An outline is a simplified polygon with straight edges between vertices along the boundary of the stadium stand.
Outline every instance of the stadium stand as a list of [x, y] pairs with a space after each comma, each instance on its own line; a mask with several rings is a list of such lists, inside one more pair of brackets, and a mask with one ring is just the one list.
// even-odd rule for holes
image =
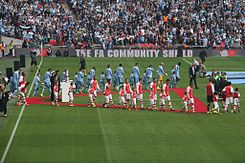
[[156, 46], [165, 47], [171, 47], [177, 44], [183, 44], [187, 46], [218, 47], [223, 47], [230, 48], [244, 45], [244, 25], [245, 21], [244, 16], [244, 9], [241, 1], [235, 0], [147, 0], [132, 1], [130, 0], [106, 0], [102, 1], [94, 0], [85, 1], [81, 0], [72, 0], [68, 1], [56, 0], [42, 0], [36, 1], [30, 0], [26, 1], [22, 0], [0, 0], [0, 18], [2, 18], [2, 35], [39, 42], [42, 38], [46, 44], [50, 43], [53, 45], [64, 45], [70, 47], [75, 47], [90, 48], [92, 44], [98, 44], [105, 49], [110, 49], [116, 46], [127, 46], [140, 45], [140, 47]]

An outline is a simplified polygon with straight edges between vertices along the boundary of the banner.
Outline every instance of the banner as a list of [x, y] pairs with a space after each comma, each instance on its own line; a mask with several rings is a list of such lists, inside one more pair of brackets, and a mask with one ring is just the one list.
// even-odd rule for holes
[[[104, 57], [117, 58], [151, 58], [172, 57], [198, 57], [199, 55], [204, 49], [200, 48], [186, 49], [182, 48], [172, 49], [114, 49], [110, 50], [96, 49], [75, 49], [63, 47], [51, 47], [52, 51], [52, 55], [54, 56], [58, 53], [57, 52], [61, 54], [63, 57], [66, 49], [68, 53], [68, 56], [75, 57], [83, 56], [86, 57], [91, 57], [100, 58]], [[210, 49], [205, 49], [206, 53], [207, 53], [208, 57], [214, 56], [227, 57], [241, 56], [245, 56], [245, 50], [243, 49], [216, 49], [208, 48]], [[23, 55], [29, 55], [30, 53], [30, 49], [26, 48], [15, 48], [16, 52], [16, 56]], [[43, 47], [46, 48], [48, 47]]]
[[77, 56], [93, 57], [97, 58], [98, 57], [104, 57], [123, 58], [128, 58], [132, 57], [139, 58], [146, 58], [151, 57], [149, 58], [164, 57], [193, 57], [193, 50], [189, 49], [182, 49], [184, 50], [174, 49], [157, 50], [153, 49], [122, 49], [106, 50], [102, 50], [97, 49], [93, 50], [76, 50]]

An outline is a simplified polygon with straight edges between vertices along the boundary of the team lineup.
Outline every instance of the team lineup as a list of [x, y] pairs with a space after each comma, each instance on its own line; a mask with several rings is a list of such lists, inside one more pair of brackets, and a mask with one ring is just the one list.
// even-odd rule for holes
[[[50, 93], [52, 106], [53, 105], [59, 106], [60, 82], [70, 82], [70, 84], [68, 96], [69, 96], [69, 106], [73, 106], [74, 94], [82, 93], [84, 92], [88, 93], [88, 107], [96, 107], [96, 98], [98, 93], [102, 92], [104, 96], [103, 108], [109, 108], [117, 107], [113, 102], [112, 95], [113, 91], [118, 91], [118, 105], [129, 110], [133, 109], [137, 110], [142, 109], [158, 111], [166, 111], [167, 107], [167, 103], [170, 111], [174, 111], [171, 100], [170, 91], [171, 88], [177, 88], [180, 77], [180, 69], [181, 63], [179, 62], [173, 66], [170, 74], [170, 78], [168, 79], [168, 74], [164, 70], [164, 63], [159, 64], [157, 71], [157, 76], [153, 77], [154, 70], [152, 65], [145, 69], [142, 78], [140, 76], [140, 70], [137, 62], [135, 65], [129, 78], [124, 78], [124, 69], [122, 64], [119, 64], [118, 68], [113, 72], [109, 63], [104, 73], [102, 71], [99, 78], [99, 83], [96, 77], [96, 68], [94, 67], [86, 74], [85, 64], [81, 64], [78, 74], [76, 72], [74, 78], [71, 82], [69, 79], [69, 73], [68, 69], [65, 69], [60, 78], [59, 74], [59, 70], [53, 71], [49, 68], [45, 73], [43, 82], [41, 82], [40, 75], [40, 70], [34, 78], [34, 91], [32, 96], [37, 96], [39, 88], [39, 83], [42, 83], [42, 88], [40, 96], [43, 97], [44, 92], [46, 89]], [[220, 95], [214, 88], [214, 85], [211, 78], [206, 86], [207, 100], [208, 104], [207, 107], [208, 113], [216, 113], [220, 114], [220, 110], [218, 101], [222, 95], [222, 105], [226, 113], [230, 107], [235, 114], [237, 108], [240, 112], [240, 94], [237, 88], [234, 90], [230, 82], [223, 88]], [[25, 82], [25, 73], [21, 72], [18, 70], [14, 72], [12, 83], [13, 96], [15, 96], [19, 90], [17, 106], [20, 106], [22, 101], [26, 105], [28, 105], [25, 96], [26, 88], [30, 82]], [[193, 89], [193, 80], [191, 79], [182, 97], [183, 107], [181, 111], [185, 112], [189, 112], [189, 106], [192, 112], [195, 112]], [[149, 92], [149, 96], [147, 98], [148, 102], [147, 106], [144, 106], [144, 92]], [[190, 71], [197, 71], [195, 63], [191, 65]], [[138, 102], [141, 107], [136, 107]], [[195, 80], [194, 80], [197, 90], [198, 88]], [[159, 103], [159, 108], [157, 108], [157, 103]], [[159, 91], [159, 97], [157, 96]]]

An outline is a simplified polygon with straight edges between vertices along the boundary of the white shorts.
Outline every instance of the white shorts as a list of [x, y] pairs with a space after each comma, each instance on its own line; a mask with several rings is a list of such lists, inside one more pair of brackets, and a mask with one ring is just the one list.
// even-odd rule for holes
[[165, 101], [162, 97], [160, 100], [160, 105], [165, 105]]
[[110, 101], [110, 96], [109, 98], [110, 95], [106, 96], [105, 97], [105, 102], [107, 105]]
[[218, 102], [213, 102], [214, 106], [214, 109], [218, 109], [219, 107]]
[[126, 95], [125, 93], [125, 98], [126, 100], [130, 100], [131, 98], [131, 96], [128, 92]]
[[125, 100], [124, 96], [120, 96], [119, 99], [119, 104], [123, 104], [124, 105], [125, 104]]
[[226, 97], [226, 105], [232, 104], [233, 102], [233, 97]]
[[97, 97], [97, 91], [94, 91], [93, 94], [94, 97]]
[[188, 104], [194, 104], [194, 98], [190, 98], [188, 101]]
[[236, 106], [240, 104], [240, 99], [238, 98], [234, 98], [234, 105]]
[[137, 97], [138, 100], [143, 100], [143, 94], [138, 94]]
[[109, 100], [112, 100], [112, 94], [109, 94]]
[[133, 98], [132, 101], [134, 106], [136, 106], [136, 98]]
[[73, 92], [69, 92], [68, 96], [69, 94], [69, 101], [71, 102], [75, 101], [74, 100]]
[[161, 98], [160, 103], [160, 105], [165, 105], [165, 100], [169, 101], [170, 103], [171, 99], [169, 95], [163, 98]]
[[54, 92], [54, 99], [57, 100], [58, 100], [58, 92]]
[[93, 94], [89, 94], [89, 99], [92, 103], [93, 99]]
[[183, 102], [185, 108], [189, 107], [188, 106], [188, 102], [186, 101]]
[[150, 101], [149, 99], [150, 105], [154, 105], [155, 104], [155, 100], [154, 99], [150, 99]]
[[154, 100], [157, 101], [157, 94], [154, 95]]
[[164, 100], [171, 101], [171, 99], [169, 95], [165, 97], [164, 96]]

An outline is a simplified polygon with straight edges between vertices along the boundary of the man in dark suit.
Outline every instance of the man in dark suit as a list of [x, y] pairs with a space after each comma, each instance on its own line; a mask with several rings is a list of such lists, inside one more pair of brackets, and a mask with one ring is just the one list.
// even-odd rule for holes
[[196, 70], [195, 64], [191, 64], [193, 65], [189, 68], [189, 72], [190, 84], [194, 81], [195, 87], [197, 89], [199, 89], [197, 85], [196, 78], [197, 68]]
[[53, 72], [55, 71], [51, 72], [50, 82], [51, 84], [51, 88], [50, 86], [51, 92], [51, 102], [53, 106], [54, 104], [54, 92], [55, 78], [55, 72]]
[[59, 86], [58, 85], [59, 89], [59, 93], [60, 91], [60, 79], [59, 70], [55, 70], [57, 71], [52, 72], [50, 79], [51, 85], [51, 101], [52, 105], [56, 104], [54, 102], [54, 87], [56, 82], [58, 82]]

